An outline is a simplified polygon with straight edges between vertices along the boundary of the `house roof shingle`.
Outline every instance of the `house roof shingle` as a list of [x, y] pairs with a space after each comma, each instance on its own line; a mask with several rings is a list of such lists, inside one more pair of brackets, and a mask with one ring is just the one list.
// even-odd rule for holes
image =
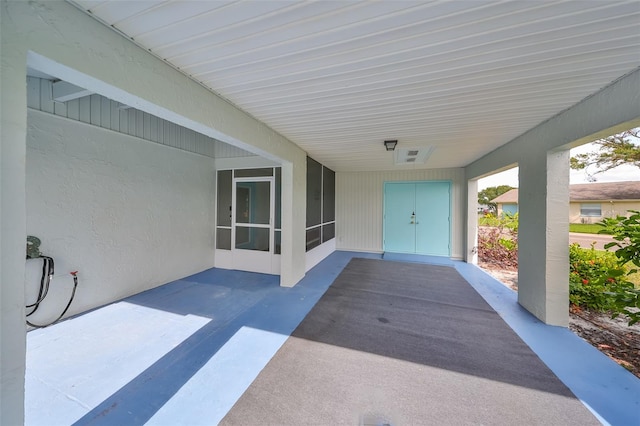
[[[628, 181], [624, 182], [612, 182], [598, 183], [578, 184], [570, 185], [570, 201], [595, 201], [618, 200], [640, 200], [640, 181]], [[515, 188], [491, 200], [492, 203], [518, 203], [518, 189]]]
[[518, 201], [518, 188], [515, 188], [510, 190], [491, 200], [492, 203], [500, 204], [509, 203], [517, 203]]

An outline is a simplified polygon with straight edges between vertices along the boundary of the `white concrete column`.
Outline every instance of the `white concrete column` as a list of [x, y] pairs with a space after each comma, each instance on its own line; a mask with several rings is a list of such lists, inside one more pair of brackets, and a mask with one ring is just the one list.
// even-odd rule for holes
[[467, 263], [478, 264], [478, 254], [477, 250], [478, 240], [478, 180], [467, 180], [467, 214], [466, 239], [465, 260]]
[[568, 289], [569, 272], [568, 268], [569, 198], [569, 150], [559, 150], [537, 155], [519, 163], [519, 237], [518, 302], [546, 324], [568, 326]]
[[26, 229], [25, 175], [27, 111], [26, 98], [26, 51], [9, 44], [5, 33], [6, 3], [2, 1], [0, 15], [1, 44], [0, 101], [0, 425], [21, 425], [24, 421], [24, 386], [26, 343], [25, 305], [24, 296]]
[[291, 287], [298, 283], [305, 275], [305, 263], [306, 253], [305, 249], [306, 205], [306, 156], [304, 161], [296, 164], [288, 163], [282, 165], [282, 183], [281, 210], [282, 214], [281, 251], [281, 266], [280, 285], [284, 287]]

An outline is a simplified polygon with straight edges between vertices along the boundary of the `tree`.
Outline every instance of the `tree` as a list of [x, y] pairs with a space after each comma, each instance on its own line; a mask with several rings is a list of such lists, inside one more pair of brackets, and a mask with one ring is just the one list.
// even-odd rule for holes
[[486, 205], [493, 214], [497, 213], [497, 204], [490, 201], [501, 195], [514, 188], [508, 185], [499, 185], [501, 186], [491, 187], [486, 188], [483, 190], [478, 192], [478, 205]]
[[[570, 158], [570, 167], [575, 170], [584, 170], [590, 180], [595, 181], [594, 175], [614, 168], [624, 164], [628, 164], [640, 168], [640, 128], [635, 128], [606, 138], [597, 140], [593, 142], [599, 149], [598, 151], [589, 153], [579, 154]], [[591, 172], [587, 169], [594, 165], [595, 171]]]

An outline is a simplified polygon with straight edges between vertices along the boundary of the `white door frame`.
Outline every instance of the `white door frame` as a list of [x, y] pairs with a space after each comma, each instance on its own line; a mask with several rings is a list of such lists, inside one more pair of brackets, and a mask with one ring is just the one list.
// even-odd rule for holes
[[[275, 176], [268, 176], [266, 177], [247, 177], [233, 178], [232, 197], [232, 210], [231, 253], [233, 269], [272, 274], [273, 272], [274, 241], [275, 219]], [[269, 224], [254, 224], [240, 223], [236, 222], [237, 216], [236, 194], [237, 184], [243, 182], [269, 182], [270, 193]], [[261, 228], [269, 230], [269, 251], [265, 252], [253, 250], [240, 249], [236, 248], [236, 226], [246, 226], [254, 228]]]

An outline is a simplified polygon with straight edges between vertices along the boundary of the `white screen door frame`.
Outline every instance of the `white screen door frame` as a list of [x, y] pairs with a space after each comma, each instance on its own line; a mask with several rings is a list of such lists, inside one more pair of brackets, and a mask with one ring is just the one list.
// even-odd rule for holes
[[[233, 179], [232, 201], [233, 211], [232, 218], [231, 249], [233, 269], [272, 274], [274, 272], [272, 266], [274, 253], [275, 199], [275, 177], [244, 177]], [[252, 217], [258, 207], [255, 196], [251, 192], [251, 184], [268, 183], [269, 193], [269, 210], [267, 223], [258, 223], [266, 220], [256, 221]], [[268, 250], [247, 248], [254, 243], [253, 239], [254, 234], [263, 233], [259, 230], [266, 230], [268, 234]], [[237, 220], [239, 216], [247, 215], [246, 219]]]

